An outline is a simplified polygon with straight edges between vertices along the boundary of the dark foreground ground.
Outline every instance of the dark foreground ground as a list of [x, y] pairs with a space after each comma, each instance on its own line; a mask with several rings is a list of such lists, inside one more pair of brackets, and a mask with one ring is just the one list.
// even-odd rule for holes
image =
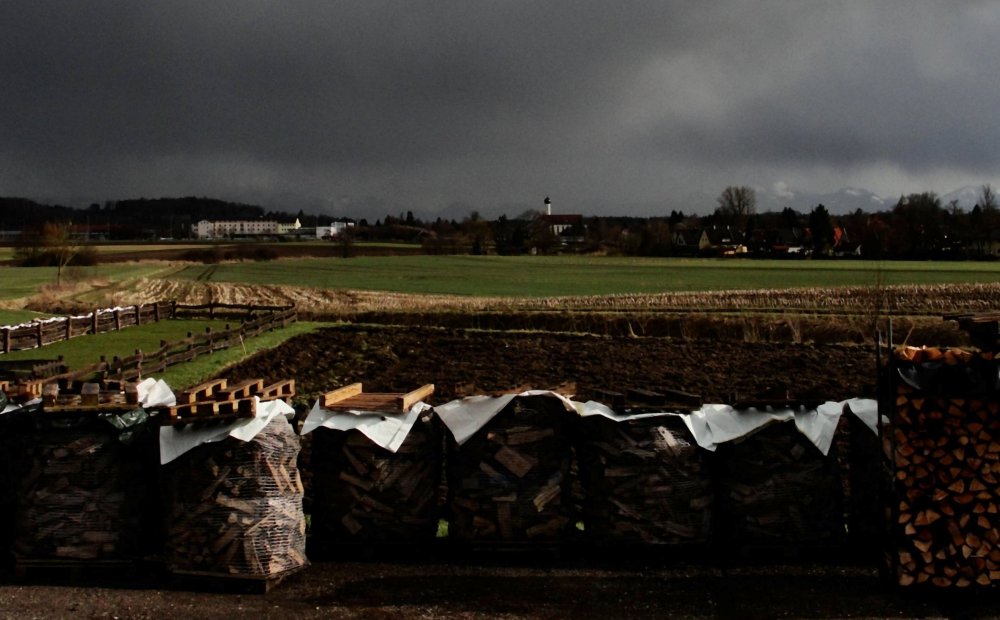
[[723, 569], [699, 565], [662, 568], [588, 568], [556, 566], [537, 568], [503, 566], [459, 566], [444, 564], [317, 563], [264, 594], [255, 594], [170, 588], [150, 581], [111, 587], [3, 583], [0, 587], [0, 618], [545, 618], [1000, 618], [1000, 599], [970, 595], [941, 599], [921, 597], [882, 587], [875, 570], [862, 567], [776, 566]]

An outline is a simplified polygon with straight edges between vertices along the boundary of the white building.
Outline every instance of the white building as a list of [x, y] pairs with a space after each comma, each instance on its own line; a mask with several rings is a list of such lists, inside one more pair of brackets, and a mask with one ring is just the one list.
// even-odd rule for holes
[[293, 221], [281, 222], [274, 220], [251, 220], [217, 221], [202, 220], [193, 226], [193, 231], [196, 238], [201, 239], [215, 239], [239, 237], [254, 237], [287, 234], [302, 227], [299, 221], [296, 217]]
[[344, 233], [347, 229], [355, 226], [354, 222], [332, 222], [330, 226], [317, 226], [316, 231], [316, 238], [320, 239], [329, 238], [335, 238]]

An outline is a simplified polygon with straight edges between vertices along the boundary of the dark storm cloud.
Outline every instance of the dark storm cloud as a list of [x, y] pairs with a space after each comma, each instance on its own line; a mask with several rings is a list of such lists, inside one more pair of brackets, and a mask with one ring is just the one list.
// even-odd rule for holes
[[228, 2], [48, 2], [0, 2], [0, 194], [84, 202], [131, 196], [201, 194], [294, 208], [357, 209], [359, 205], [403, 205], [430, 212], [457, 201], [480, 207], [532, 205], [548, 193], [564, 205], [620, 211], [670, 203], [671, 197], [716, 193], [729, 183], [768, 184], [782, 180], [857, 185], [856, 179], [918, 182], [924, 178], [954, 178], [957, 186], [997, 165], [993, 61], [1000, 47], [994, 40], [1000, 12], [992, 3], [597, 2], [328, 2], [243, 0]]

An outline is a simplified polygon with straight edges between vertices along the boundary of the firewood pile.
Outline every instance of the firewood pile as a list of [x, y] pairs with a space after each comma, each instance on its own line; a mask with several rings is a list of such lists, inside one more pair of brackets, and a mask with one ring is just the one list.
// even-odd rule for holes
[[886, 563], [900, 586], [923, 585], [944, 589], [996, 587], [1000, 582], [1000, 416], [1000, 394], [996, 387], [998, 364], [993, 353], [971, 353], [959, 350], [920, 349], [904, 348], [891, 360], [892, 428], [884, 437], [891, 490], [889, 509], [890, 546]]
[[267, 579], [305, 566], [305, 519], [302, 507], [303, 490], [296, 463], [299, 447], [298, 438], [285, 418], [279, 415], [247, 443], [231, 437], [196, 447], [163, 468], [167, 520], [165, 557], [168, 569], [177, 574], [204, 574], [256, 579]]
[[720, 445], [716, 455], [718, 495], [718, 532], [728, 546], [739, 548], [746, 552], [780, 547], [785, 552], [805, 551], [817, 547], [833, 546], [842, 543], [845, 527], [835, 445], [826, 456], [808, 439], [797, 430], [794, 421], [771, 424], [748, 436]]
[[524, 396], [516, 398], [460, 447], [450, 437], [446, 464], [450, 519], [449, 537], [462, 541], [511, 543], [538, 542], [554, 543], [564, 540], [579, 518], [569, 498], [572, 485], [570, 476], [572, 453], [570, 426], [572, 417], [557, 398], [543, 396]]
[[[309, 434], [313, 439], [311, 460], [313, 491], [310, 549], [325, 555], [332, 553], [337, 545], [360, 543], [428, 543], [436, 537], [440, 515], [439, 494], [443, 453], [441, 427], [429, 409], [420, 415], [395, 453], [377, 444], [357, 429], [343, 431], [320, 427]], [[433, 385], [425, 386], [408, 394], [364, 394], [359, 383], [356, 389], [323, 399], [326, 409], [405, 416], [412, 405], [433, 393]]]
[[[80, 394], [61, 394], [55, 384], [46, 384], [41, 409], [34, 411], [25, 422], [16, 448], [7, 445], [7, 458], [21, 461], [19, 474], [16, 479], [17, 509], [13, 551], [18, 561], [59, 560], [68, 562], [133, 561], [156, 549], [159, 538], [155, 520], [157, 455], [155, 437], [147, 414], [124, 393], [100, 391], [98, 384], [84, 384]], [[126, 430], [122, 429], [122, 419], [128, 415], [131, 419]]]
[[878, 436], [854, 415], [844, 415], [840, 421], [837, 438], [837, 453], [841, 461], [842, 480], [845, 488], [848, 541], [853, 551], [865, 558], [877, 562], [882, 541], [881, 455]]
[[687, 544], [706, 543], [710, 538], [714, 486], [707, 460], [708, 452], [699, 447], [681, 420], [674, 416], [665, 415], [617, 422], [601, 416], [591, 416], [582, 420], [578, 452], [582, 479], [586, 490], [584, 520], [587, 537], [597, 543]]

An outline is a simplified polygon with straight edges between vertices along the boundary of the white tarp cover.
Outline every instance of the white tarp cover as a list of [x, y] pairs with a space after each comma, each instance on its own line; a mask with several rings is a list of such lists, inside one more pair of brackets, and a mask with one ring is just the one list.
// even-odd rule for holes
[[563, 395], [551, 391], [541, 390], [531, 390], [516, 394], [508, 394], [496, 397], [488, 396], [473, 396], [459, 399], [434, 407], [435, 412], [452, 433], [459, 446], [463, 444], [494, 417], [516, 397], [539, 396], [557, 398], [564, 404], [568, 411], [577, 412], [575, 404]]
[[147, 378], [136, 385], [139, 404], [144, 408], [167, 407], [176, 405], [176, 396], [168, 385], [162, 380], [158, 380], [151, 378]]
[[[851, 412], [863, 422], [873, 433], [878, 434], [877, 421], [879, 417], [877, 401], [872, 399], [865, 399], [855, 398], [844, 401], [845, 409]], [[882, 416], [882, 424], [886, 426], [889, 422], [887, 416]]]
[[421, 413], [431, 408], [427, 403], [419, 402], [415, 404], [406, 412], [379, 412], [356, 410], [329, 410], [322, 408], [318, 400], [306, 418], [301, 434], [305, 435], [320, 427], [341, 431], [357, 429], [377, 445], [395, 453], [403, 443]]
[[294, 409], [282, 400], [262, 402], [256, 397], [256, 417], [238, 419], [231, 422], [209, 427], [198, 427], [194, 425], [187, 425], [176, 428], [172, 426], [161, 427], [159, 437], [161, 464], [166, 464], [199, 445], [220, 441], [230, 436], [245, 442], [251, 440], [269, 424], [278, 415], [294, 414]]
[[829, 452], [840, 416], [846, 411], [854, 412], [872, 431], [877, 433], [874, 422], [877, 417], [877, 401], [857, 398], [839, 402], [827, 402], [814, 409], [751, 409], [738, 410], [728, 405], [710, 404], [690, 413], [663, 412], [628, 415], [617, 414], [605, 405], [592, 401], [576, 404], [581, 416], [600, 415], [616, 421], [668, 415], [680, 416], [698, 444], [707, 450], [715, 451], [719, 444], [745, 437], [772, 423], [794, 420], [797, 429], [813, 443], [825, 456]]

